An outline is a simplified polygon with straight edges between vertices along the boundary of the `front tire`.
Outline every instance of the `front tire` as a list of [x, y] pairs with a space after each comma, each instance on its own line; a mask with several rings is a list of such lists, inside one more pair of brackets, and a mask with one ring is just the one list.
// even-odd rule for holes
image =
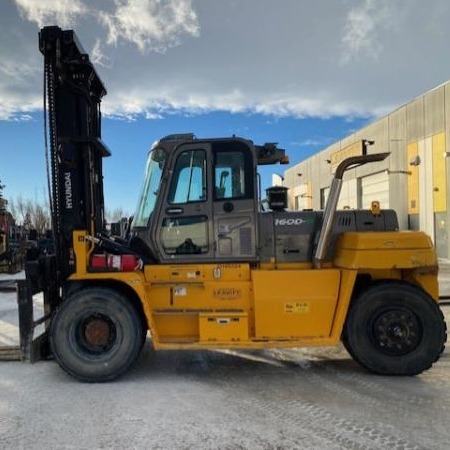
[[133, 363], [137, 358], [141, 350], [143, 337], [143, 321], [134, 307], [123, 295], [111, 289], [95, 287], [82, 289], [71, 295], [59, 308], [52, 321], [50, 340], [53, 353], [60, 366], [68, 373], [81, 381], [92, 382], [101, 382], [110, 381], [122, 375]]
[[343, 343], [353, 359], [372, 372], [385, 375], [416, 375], [431, 367], [434, 362], [438, 360], [443, 351], [446, 340], [446, 326], [442, 312], [436, 302], [426, 293], [417, 287], [402, 282], [385, 282], [374, 285], [355, 299], [350, 308], [344, 328], [343, 337]]

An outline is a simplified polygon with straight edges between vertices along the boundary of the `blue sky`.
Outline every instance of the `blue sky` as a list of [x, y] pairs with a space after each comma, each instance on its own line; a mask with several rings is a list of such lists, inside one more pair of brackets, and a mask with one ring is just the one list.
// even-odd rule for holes
[[[193, 132], [200, 138], [236, 135], [252, 139], [255, 143], [276, 142], [287, 151], [293, 164], [298, 162], [382, 115], [450, 78], [450, 61], [448, 54], [450, 3], [446, 0], [340, 0], [164, 0], [57, 0], [7, 0], [0, 3], [0, 178], [6, 186], [4, 194], [7, 198], [42, 198], [46, 187], [42, 128], [42, 58], [37, 49], [37, 34], [41, 26], [54, 24], [75, 30], [109, 90], [103, 102], [103, 138], [114, 154], [105, 161], [105, 194], [107, 209], [121, 207], [130, 214], [134, 211], [149, 146], [159, 138], [170, 133]], [[272, 171], [281, 173], [287, 166], [263, 169], [264, 184], [268, 185]]]
[[[131, 215], [134, 210], [142, 180], [146, 160], [149, 148], [154, 141], [168, 134], [180, 132], [193, 132], [198, 137], [223, 137], [235, 135], [252, 139], [255, 143], [278, 142], [280, 147], [286, 149], [293, 164], [297, 163], [338, 139], [361, 127], [368, 119], [353, 119], [339, 118], [325, 119], [311, 118], [301, 119], [290, 117], [272, 118], [259, 114], [252, 114], [220, 112], [187, 116], [174, 114], [167, 118], [149, 120], [144, 118], [138, 118], [132, 121], [104, 118], [102, 131], [103, 139], [112, 152], [112, 156], [104, 159], [105, 204], [111, 209], [121, 207]], [[13, 122], [0, 121], [0, 134], [9, 146], [9, 151], [2, 145], [2, 154], [8, 155], [2, 163], [0, 176], [5, 186], [5, 198], [13, 198], [20, 194], [27, 199], [42, 199], [46, 193], [46, 175], [43, 145], [43, 129], [41, 113], [32, 113], [30, 120]], [[268, 187], [273, 172], [282, 173], [288, 166], [267, 166], [260, 169], [263, 179], [264, 187]]]
[[[251, 114], [220, 112], [211, 112], [207, 114], [200, 114], [188, 117], [181, 115], [172, 116], [167, 119], [161, 119], [150, 121], [143, 119], [131, 123], [108, 120], [104, 122], [103, 135], [113, 153], [113, 157], [105, 159], [105, 171], [106, 203], [110, 205], [110, 201], [121, 199], [118, 204], [128, 210], [127, 199], [137, 199], [147, 153], [151, 143], [168, 134], [182, 132], [193, 132], [198, 138], [211, 137], [227, 137], [233, 134], [251, 139], [256, 143], [278, 142], [280, 147], [286, 149], [291, 159], [291, 164], [301, 161], [331, 143], [337, 138], [342, 137], [365, 123], [366, 119], [355, 119], [350, 122], [344, 118], [324, 119], [299, 119], [287, 117], [274, 120], [260, 114]], [[263, 188], [269, 186], [272, 172], [281, 173], [289, 166], [267, 166], [260, 169], [263, 180]], [[118, 186], [113, 182], [118, 179], [124, 179], [123, 187]], [[128, 161], [126, 166], [116, 161]]]

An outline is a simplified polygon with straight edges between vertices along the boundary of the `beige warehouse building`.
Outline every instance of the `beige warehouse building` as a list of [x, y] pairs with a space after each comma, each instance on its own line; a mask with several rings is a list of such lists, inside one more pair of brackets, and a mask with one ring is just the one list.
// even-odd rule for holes
[[373, 200], [380, 200], [382, 208], [396, 209], [401, 229], [423, 230], [431, 236], [435, 243], [439, 257], [450, 258], [450, 249], [448, 237], [450, 200], [446, 183], [450, 176], [450, 80], [380, 119], [328, 147], [284, 172], [284, 185], [289, 188], [289, 208], [294, 209], [323, 209], [329, 190], [333, 170], [338, 162], [352, 152], [351, 144], [364, 140], [374, 141], [373, 145], [368, 146], [368, 153], [391, 152], [386, 161], [366, 165], [349, 171], [345, 176], [338, 209], [368, 208]]

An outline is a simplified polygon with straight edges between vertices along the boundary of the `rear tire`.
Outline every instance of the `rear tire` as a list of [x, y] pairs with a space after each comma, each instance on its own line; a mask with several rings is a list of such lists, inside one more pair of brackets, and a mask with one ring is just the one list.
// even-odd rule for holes
[[431, 367], [434, 362], [438, 360], [444, 349], [447, 335], [446, 326], [442, 312], [436, 302], [426, 293], [420, 289], [407, 283], [395, 282], [383, 282], [375, 285], [359, 295], [353, 302], [350, 308], [344, 328], [342, 341], [353, 359], [372, 372], [385, 375], [416, 375]]
[[92, 382], [101, 382], [110, 381], [122, 375], [133, 363], [137, 358], [142, 347], [144, 334], [142, 318], [128, 299], [116, 291], [110, 289], [97, 287], [84, 289], [74, 292], [59, 308], [52, 321], [50, 340], [53, 353], [60, 366], [68, 373], [81, 381]]

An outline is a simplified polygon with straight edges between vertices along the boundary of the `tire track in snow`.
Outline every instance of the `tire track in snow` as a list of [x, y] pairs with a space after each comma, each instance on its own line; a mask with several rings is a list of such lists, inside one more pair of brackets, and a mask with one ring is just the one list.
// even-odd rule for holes
[[[252, 384], [245, 384], [245, 390], [239, 398], [240, 406], [246, 411], [254, 411], [256, 416], [268, 411], [276, 424], [287, 424], [293, 430], [300, 428], [304, 433], [306, 430], [311, 440], [316, 437], [325, 438], [328, 448], [369, 448], [417, 449], [426, 448], [403, 438], [399, 438], [380, 428], [374, 427], [372, 423], [354, 420], [337, 416], [332, 412], [311, 402], [302, 400], [292, 399], [283, 402], [283, 407], [279, 406], [273, 399], [267, 399], [267, 394], [272, 392], [276, 394], [281, 385], [274, 383], [263, 383], [260, 378], [254, 378]], [[233, 376], [233, 372], [227, 374], [225, 381], [220, 376], [220, 386], [225, 391], [222, 395], [227, 396], [227, 391], [239, 392], [243, 386], [239, 379], [244, 377], [241, 370], [239, 376]], [[280, 369], [280, 380], [286, 374], [285, 370]], [[212, 380], [213, 385], [219, 381]], [[299, 376], [298, 382], [303, 382]], [[319, 376], [316, 381], [322, 381]], [[264, 391], [263, 397], [259, 394]], [[306, 376], [310, 377], [309, 371]], [[252, 368], [251, 373], [255, 374]]]

